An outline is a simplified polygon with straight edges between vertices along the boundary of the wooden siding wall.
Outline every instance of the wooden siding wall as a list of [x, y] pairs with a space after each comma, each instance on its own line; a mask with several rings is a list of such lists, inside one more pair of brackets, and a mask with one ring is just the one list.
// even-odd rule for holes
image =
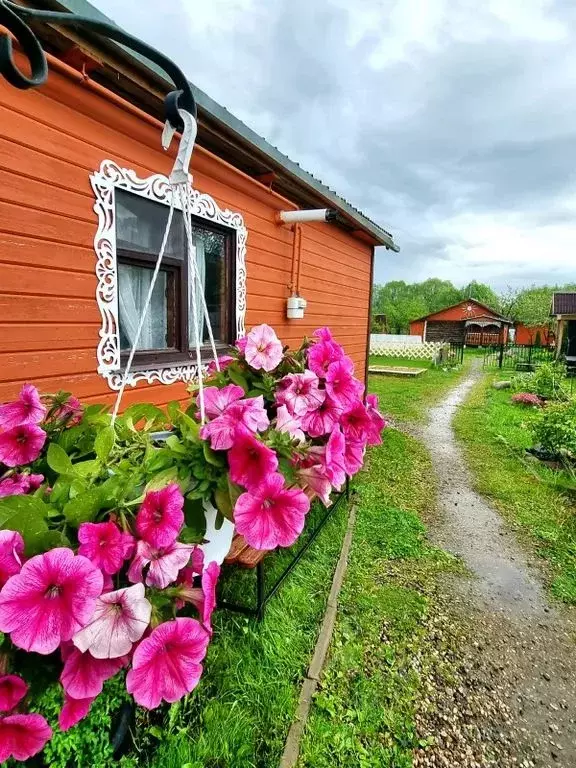
[[448, 341], [452, 342], [461, 343], [464, 341], [465, 331], [465, 326], [463, 321], [428, 321], [426, 331], [426, 336], [425, 341], [430, 342]]
[[[15, 396], [24, 381], [34, 382], [46, 393], [66, 389], [87, 402], [110, 402], [114, 396], [104, 379], [96, 373], [96, 349], [101, 321], [95, 297], [96, 282], [93, 240], [97, 223], [89, 175], [107, 157], [143, 176], [170, 171], [174, 153], [165, 154], [160, 148], [160, 129], [53, 69], [47, 84], [39, 91], [17, 91], [0, 78], [0, 403]], [[264, 322], [273, 325], [284, 342], [293, 345], [320, 325], [329, 324], [356, 364], [357, 374], [363, 379], [367, 330], [372, 246], [328, 224], [304, 224], [302, 242], [301, 293], [309, 301], [304, 320], [287, 322], [285, 312], [291, 269], [292, 233], [274, 223], [275, 210], [290, 205], [260, 185], [198, 147], [192, 161], [195, 187], [215, 198], [219, 205], [242, 212], [248, 231], [248, 296], [247, 327]], [[124, 404], [145, 400], [161, 404], [186, 397], [184, 383], [170, 386], [141, 384], [126, 391]]]

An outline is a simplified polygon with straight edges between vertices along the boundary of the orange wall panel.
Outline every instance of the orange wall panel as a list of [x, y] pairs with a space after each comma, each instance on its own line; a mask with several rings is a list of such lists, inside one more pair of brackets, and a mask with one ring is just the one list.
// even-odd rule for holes
[[[24, 381], [36, 382], [42, 390], [52, 392], [63, 388], [90, 402], [112, 401], [115, 395], [97, 372], [96, 352], [101, 319], [95, 296], [96, 286], [94, 240], [97, 224], [89, 176], [108, 158], [143, 175], [171, 172], [176, 146], [166, 153], [160, 148], [160, 129], [52, 69], [46, 86], [38, 91], [19, 91], [0, 81], [0, 402], [15, 396]], [[275, 213], [286, 201], [199, 148], [191, 158], [195, 188], [214, 197], [218, 205], [242, 213], [247, 229], [247, 327], [264, 322], [273, 325], [282, 341], [293, 346], [321, 325], [330, 325], [356, 364], [358, 375], [363, 378], [368, 324], [372, 246], [331, 225], [320, 223], [302, 225], [300, 291], [309, 303], [303, 320], [287, 321], [286, 309], [292, 266], [293, 231], [276, 224]], [[140, 385], [126, 390], [125, 405], [146, 399], [161, 405], [187, 397], [186, 385]]]

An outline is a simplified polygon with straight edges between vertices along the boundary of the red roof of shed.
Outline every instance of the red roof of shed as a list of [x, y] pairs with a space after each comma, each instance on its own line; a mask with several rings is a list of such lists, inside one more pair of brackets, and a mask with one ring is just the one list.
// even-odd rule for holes
[[[492, 317], [506, 322], [511, 323], [509, 319], [485, 305], [474, 299], [464, 299], [454, 304], [448, 306], [436, 311], [410, 321], [411, 322], [416, 322], [430, 319], [446, 311], [457, 307], [463, 304], [472, 304], [489, 313], [488, 315], [482, 315], [485, 316]], [[468, 319], [466, 316], [461, 319]], [[475, 316], [479, 318], [479, 315]]]

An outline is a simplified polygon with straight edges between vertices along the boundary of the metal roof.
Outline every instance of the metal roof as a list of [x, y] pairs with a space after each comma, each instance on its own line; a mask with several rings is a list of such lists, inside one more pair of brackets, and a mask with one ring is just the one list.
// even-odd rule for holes
[[[191, 83], [201, 119], [203, 115], [224, 127], [238, 143], [243, 144], [251, 151], [268, 160], [272, 168], [281, 168], [283, 172], [289, 176], [292, 184], [308, 189], [325, 202], [325, 207], [333, 207], [346, 218], [352, 220], [358, 228], [372, 236], [378, 243], [396, 252], [400, 250], [390, 233], [378, 225], [320, 181], [300, 167], [298, 163], [294, 162], [202, 91]], [[117, 24], [86, 0], [42, 0], [38, 4], [67, 11], [112, 24]], [[155, 80], [159, 78], [168, 84], [165, 73], [150, 61], [114, 42], [97, 36], [98, 41], [121, 55], [123, 59], [129, 59], [140, 68], [144, 67]], [[77, 34], [91, 36], [88, 31], [77, 29]]]
[[426, 315], [410, 321], [411, 323], [429, 319], [450, 309], [456, 308], [465, 303], [470, 303], [480, 307], [490, 313], [463, 318], [455, 322], [467, 319], [475, 320], [473, 319], [483, 317], [495, 318], [508, 323], [512, 324], [512, 321], [494, 310], [488, 306], [472, 298], [468, 298], [430, 313]]
[[551, 315], [555, 315], [576, 314], [576, 292], [553, 292], [552, 302]]

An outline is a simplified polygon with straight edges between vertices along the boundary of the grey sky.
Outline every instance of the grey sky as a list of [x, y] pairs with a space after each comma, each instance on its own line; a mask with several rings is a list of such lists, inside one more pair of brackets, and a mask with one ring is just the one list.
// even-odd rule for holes
[[379, 250], [375, 280], [447, 278], [460, 285], [474, 278], [501, 287], [534, 283], [575, 281], [576, 268], [576, 3], [566, 0], [236, 0], [93, 0], [99, 8], [137, 35], [156, 45], [178, 62], [192, 81], [293, 159], [393, 233], [402, 250], [399, 255]]

